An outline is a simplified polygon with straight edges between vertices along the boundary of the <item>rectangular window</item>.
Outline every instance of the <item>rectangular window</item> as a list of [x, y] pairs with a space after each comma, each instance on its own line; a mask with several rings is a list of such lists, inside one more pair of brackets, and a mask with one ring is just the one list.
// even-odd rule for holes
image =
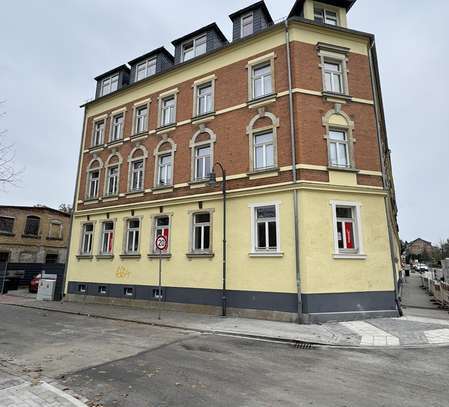
[[325, 87], [325, 91], [336, 93], [344, 93], [343, 78], [343, 74], [342, 63], [338, 62], [326, 62], [325, 60], [324, 65]]
[[104, 137], [105, 120], [102, 120], [100, 121], [95, 122], [94, 127], [93, 141], [92, 146], [97, 146], [103, 143]]
[[211, 172], [211, 148], [210, 144], [205, 146], [195, 147], [195, 180], [209, 179], [208, 178]]
[[[170, 220], [169, 216], [159, 216], [154, 219], [154, 231], [153, 252], [155, 253], [159, 253], [159, 249], [155, 246], [155, 242], [157, 237], [162, 235], [167, 239], [167, 243], [169, 241], [170, 225]], [[168, 245], [166, 249], [161, 252], [163, 253], [169, 253], [170, 250], [169, 247]]]
[[81, 248], [80, 253], [83, 255], [88, 255], [92, 254], [92, 249], [93, 233], [94, 227], [92, 223], [87, 223], [83, 225], [82, 230]]
[[156, 73], [156, 58], [153, 58], [138, 64], [136, 68], [136, 74], [135, 81], [138, 81], [146, 78]]
[[133, 297], [133, 288], [131, 287], [125, 287], [124, 290], [124, 295], [127, 297]]
[[111, 132], [110, 141], [115, 141], [121, 139], [123, 135], [123, 125], [124, 117], [123, 113], [113, 116], [112, 121], [112, 125]]
[[110, 196], [117, 195], [118, 193], [119, 177], [118, 179], [119, 169], [118, 165], [116, 166], [108, 167], [107, 172], [107, 195]]
[[253, 28], [253, 13], [249, 13], [251, 14], [246, 15], [241, 18], [241, 36], [242, 38], [247, 36], [253, 34], [254, 29]]
[[204, 115], [213, 112], [213, 90], [212, 83], [210, 82], [205, 84], [197, 86], [197, 112], [196, 112], [198, 116]]
[[81, 293], [86, 293], [87, 291], [87, 286], [85, 284], [82, 284], [78, 285], [78, 291]]
[[170, 96], [162, 99], [161, 114], [161, 127], [167, 126], [172, 124], [175, 123], [175, 111], [176, 105], [175, 96]]
[[139, 246], [140, 224], [140, 219], [131, 219], [127, 221], [126, 240], [126, 254], [138, 254], [139, 250]]
[[273, 135], [272, 131], [267, 133], [259, 134], [254, 135], [254, 169], [257, 170], [273, 167], [274, 165], [274, 150]]
[[182, 61], [186, 61], [203, 54], [207, 52], [207, 35], [205, 34], [194, 39], [183, 44], [182, 49]]
[[336, 206], [335, 208], [337, 237], [338, 245], [339, 252], [345, 253], [343, 252], [356, 253], [359, 247], [357, 240], [356, 215], [356, 207], [344, 206]]
[[28, 216], [26, 220], [25, 231], [24, 229], [24, 234], [30, 236], [38, 236], [39, 232], [40, 224], [40, 218], [36, 216]]
[[14, 218], [8, 217], [0, 216], [0, 233], [7, 233], [12, 234], [13, 232], [14, 222]]
[[89, 199], [98, 198], [99, 182], [100, 174], [99, 170], [93, 170], [88, 172], [88, 191], [87, 198]]
[[105, 286], [99, 286], [98, 289], [98, 293], [102, 295], [103, 295], [107, 294], [107, 287]]
[[103, 96], [117, 90], [118, 88], [119, 75], [118, 74], [111, 77], [105, 79], [104, 78], [102, 82], [100, 96]]
[[253, 98], [255, 99], [266, 96], [272, 94], [273, 90], [272, 81], [272, 71], [270, 62], [265, 64], [256, 66], [252, 68], [252, 78], [253, 94]]
[[144, 132], [148, 130], [148, 108], [146, 104], [145, 106], [141, 106], [136, 108], [135, 115], [135, 134], [138, 134]]
[[144, 161], [142, 160], [138, 160], [131, 163], [131, 183], [130, 187], [131, 191], [135, 192], [136, 191], [141, 191], [143, 188], [144, 165]]
[[192, 238], [193, 242], [193, 252], [210, 252], [210, 234], [211, 224], [210, 220], [211, 216], [209, 212], [204, 213], [198, 213], [193, 215], [193, 234]]
[[269, 205], [271, 206], [258, 207], [254, 208], [255, 212], [255, 251], [278, 251], [278, 230], [276, 211], [276, 205]]
[[110, 221], [106, 221], [108, 222], [103, 222], [102, 227], [101, 250], [100, 254], [106, 255], [110, 255], [113, 253], [114, 231], [114, 222]]
[[314, 12], [314, 17], [315, 21], [335, 26], [339, 25], [338, 24], [337, 12], [333, 11], [321, 8], [315, 7]]
[[167, 155], [163, 155], [159, 156], [158, 163], [158, 183], [157, 181], [158, 186], [164, 186], [171, 185], [172, 183], [172, 156], [173, 155], [169, 154]]
[[50, 221], [49, 226], [49, 233], [48, 237], [51, 239], [62, 239], [62, 230], [63, 224], [58, 221]]
[[333, 167], [339, 167], [346, 168], [350, 167], [347, 136], [346, 132], [341, 130], [329, 130], [328, 140], [329, 152], [329, 165]]

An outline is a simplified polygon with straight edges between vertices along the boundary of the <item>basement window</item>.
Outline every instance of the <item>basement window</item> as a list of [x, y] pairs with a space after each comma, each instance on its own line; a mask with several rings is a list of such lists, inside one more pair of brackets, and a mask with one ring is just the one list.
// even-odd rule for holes
[[153, 289], [153, 298], [157, 299], [161, 298], [162, 300], [164, 296], [164, 292], [162, 288], [159, 292], [159, 288], [155, 288], [157, 289]]
[[131, 287], [125, 287], [124, 290], [124, 295], [127, 297], [133, 297], [133, 288]]
[[87, 286], [85, 284], [82, 284], [78, 285], [78, 291], [81, 293], [86, 293], [87, 291]]
[[98, 289], [98, 293], [102, 295], [103, 295], [107, 294], [107, 287], [105, 286], [99, 286]]

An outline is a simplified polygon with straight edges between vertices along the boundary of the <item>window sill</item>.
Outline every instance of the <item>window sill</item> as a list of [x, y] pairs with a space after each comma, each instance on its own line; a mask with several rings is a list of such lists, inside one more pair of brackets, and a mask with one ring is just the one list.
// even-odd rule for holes
[[342, 167], [330, 166], [329, 164], [328, 169], [330, 171], [338, 171], [349, 172], [358, 173], [361, 171], [353, 167]]
[[0, 234], [1, 236], [5, 236], [14, 237], [15, 235], [15, 234], [11, 232], [1, 231], [0, 230]]
[[160, 194], [173, 192], [173, 190], [174, 190], [172, 185], [168, 186], [161, 186], [153, 188], [152, 192], [154, 193], [152, 194]]
[[46, 240], [53, 241], [63, 241], [63, 238], [57, 238], [51, 237], [47, 237]]
[[254, 99], [248, 101], [247, 104], [249, 108], [256, 108], [264, 106], [275, 102], [277, 98], [277, 97], [276, 93], [272, 93], [268, 95], [267, 95]]
[[97, 255], [96, 258], [98, 260], [111, 260], [115, 257], [114, 256], [113, 254], [99, 254], [101, 255]]
[[93, 259], [93, 255], [83, 254], [81, 254], [76, 256], [76, 258], [79, 260], [91, 260]]
[[152, 259], [150, 260], [162, 258], [163, 259], [169, 259], [173, 256], [172, 255], [171, 253], [163, 253], [160, 255], [156, 253], [151, 253], [147, 255], [148, 259]]
[[264, 258], [268, 257], [279, 258], [284, 256], [284, 253], [282, 252], [252, 252], [247, 255], [250, 257], [257, 258], [261, 257]]
[[337, 93], [326, 91], [322, 91], [322, 95], [326, 100], [330, 98], [331, 99], [337, 99], [345, 101], [352, 101], [352, 96], [342, 93]]
[[135, 191], [129, 192], [125, 194], [126, 198], [128, 198], [143, 197], [144, 195], [144, 190], [138, 190], [140, 191]]
[[261, 169], [257, 170], [254, 170], [250, 172], [246, 173], [250, 180], [252, 180], [262, 178], [274, 177], [279, 175], [279, 168], [277, 167], [270, 167]]
[[116, 195], [110, 195], [106, 196], [103, 198], [103, 202], [108, 202], [115, 201], [119, 199], [119, 195], [118, 194]]
[[191, 118], [191, 124], [195, 125], [208, 122], [214, 119], [216, 115], [215, 111], [205, 114], [196, 116]]
[[96, 152], [103, 151], [105, 147], [105, 144], [98, 144], [100, 145], [90, 147], [88, 151], [91, 153]]
[[168, 125], [160, 127], [156, 129], [156, 134], [162, 134], [175, 130], [176, 126], [176, 122], [175, 122]]
[[335, 259], [339, 259], [358, 260], [365, 260], [367, 259], [367, 255], [363, 254], [359, 254], [339, 253], [337, 254], [333, 254], [333, 258]]
[[22, 236], [22, 238], [37, 239], [41, 239], [41, 236], [40, 235], [36, 235], [22, 234], [21, 238]]
[[99, 201], [100, 200], [96, 197], [92, 198], [93, 197], [88, 197], [87, 199], [86, 197], [83, 203], [85, 204], [94, 203], [98, 203]]
[[140, 259], [141, 257], [141, 255], [139, 254], [121, 254], [120, 257], [122, 259]]
[[148, 131], [145, 131], [143, 132], [131, 135], [130, 137], [130, 141], [142, 140], [147, 138], [148, 136]]
[[123, 138], [118, 139], [113, 141], [111, 141], [107, 144], [107, 148], [112, 148], [122, 145], [124, 142]]
[[203, 188], [208, 186], [208, 179], [198, 179], [200, 180], [195, 180], [188, 182], [189, 185], [191, 189], [199, 188]]
[[186, 254], [187, 258], [191, 259], [198, 258], [209, 258], [209, 259], [214, 257], [214, 253], [188, 253]]

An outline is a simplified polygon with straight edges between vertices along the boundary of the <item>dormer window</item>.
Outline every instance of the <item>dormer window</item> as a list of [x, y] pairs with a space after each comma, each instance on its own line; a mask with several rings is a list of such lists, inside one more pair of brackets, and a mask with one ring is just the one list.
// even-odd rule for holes
[[156, 58], [152, 58], [145, 61], [141, 63], [137, 64], [135, 81], [138, 81], [146, 78], [156, 73]]
[[195, 38], [183, 44], [182, 49], [182, 60], [183, 62], [191, 59], [202, 54], [206, 53], [207, 47], [207, 35], [205, 34]]
[[100, 96], [103, 96], [115, 91], [118, 89], [119, 75], [117, 74], [102, 80], [101, 91]]
[[254, 30], [253, 25], [253, 14], [252, 12], [246, 15], [244, 15], [241, 19], [241, 36], [242, 38], [250, 35], [253, 34]]
[[334, 11], [319, 7], [315, 7], [314, 10], [314, 20], [318, 22], [335, 26], [339, 25], [338, 24], [338, 19], [336, 11]]

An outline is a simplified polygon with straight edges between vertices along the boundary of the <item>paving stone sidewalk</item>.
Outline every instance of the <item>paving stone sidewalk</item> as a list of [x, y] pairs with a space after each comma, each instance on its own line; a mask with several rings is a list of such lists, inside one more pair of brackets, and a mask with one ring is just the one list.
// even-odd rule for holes
[[87, 407], [86, 404], [73, 396], [44, 381], [31, 382], [17, 376], [4, 372], [0, 370], [0, 407]]
[[108, 305], [67, 302], [43, 302], [11, 293], [0, 297], [0, 304], [36, 308], [48, 311], [55, 311], [94, 317], [112, 319], [177, 328], [207, 333], [231, 335], [269, 340], [300, 342], [333, 346], [382, 347], [449, 345], [449, 315], [447, 311], [437, 310], [423, 290], [419, 287], [420, 281], [419, 276], [413, 276], [408, 279], [405, 290], [413, 293], [408, 295], [409, 306], [414, 297], [419, 297], [419, 304], [427, 304], [429, 313], [425, 316], [415, 313], [412, 308], [406, 308], [404, 318], [392, 318], [372, 319], [364, 321], [338, 322], [319, 325], [306, 325], [241, 318], [225, 318], [214, 316], [181, 312], [163, 311], [161, 320], [159, 320], [157, 310]]

